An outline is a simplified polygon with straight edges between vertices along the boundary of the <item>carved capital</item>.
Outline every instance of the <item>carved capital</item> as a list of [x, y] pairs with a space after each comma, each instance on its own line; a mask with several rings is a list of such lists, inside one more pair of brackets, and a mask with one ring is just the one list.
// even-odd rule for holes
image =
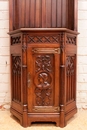
[[25, 52], [27, 48], [27, 46], [26, 45], [22, 45], [22, 49], [24, 53]]
[[65, 108], [64, 105], [60, 105], [60, 111], [63, 112]]

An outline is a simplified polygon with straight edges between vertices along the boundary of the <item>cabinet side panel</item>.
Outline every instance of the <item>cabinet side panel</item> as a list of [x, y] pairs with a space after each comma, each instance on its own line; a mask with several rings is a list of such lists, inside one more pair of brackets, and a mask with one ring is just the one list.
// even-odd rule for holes
[[68, 103], [77, 100], [75, 98], [77, 97], [75, 96], [76, 94], [75, 90], [76, 86], [76, 81], [75, 83], [76, 79], [76, 55], [71, 55], [73, 56], [67, 56], [66, 59], [66, 103]]
[[11, 59], [12, 63], [12, 100], [17, 102], [21, 102], [21, 56], [14, 56], [12, 55], [11, 57], [12, 61]]
[[21, 34], [19, 33], [17, 34], [11, 35], [11, 41], [10, 39], [11, 44], [10, 48], [11, 58], [11, 82], [12, 96], [12, 101], [13, 101], [19, 104], [21, 103], [21, 73], [22, 75], [21, 63], [22, 59], [21, 61]]
[[76, 60], [77, 46], [77, 36], [72, 34], [66, 34], [66, 104], [68, 104], [74, 101], [76, 101]]

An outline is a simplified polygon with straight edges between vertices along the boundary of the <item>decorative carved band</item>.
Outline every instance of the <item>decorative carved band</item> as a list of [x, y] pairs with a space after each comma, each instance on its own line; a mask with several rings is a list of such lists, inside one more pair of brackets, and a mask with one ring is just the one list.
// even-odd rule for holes
[[16, 44], [22, 43], [21, 42], [21, 36], [19, 35], [17, 36], [12, 36], [11, 39], [11, 45]]
[[56, 35], [52, 36], [54, 35], [46, 36], [35, 36], [31, 35], [33, 36], [28, 35], [28, 43], [60, 43], [61, 38], [60, 40], [61, 36], [60, 38], [61, 34], [57, 34], [59, 35]]
[[76, 45], [76, 36], [72, 37], [74, 36], [66, 36], [66, 42], [67, 44], [71, 44]]
[[35, 53], [55, 53], [60, 54], [60, 48], [34, 48], [31, 50]]

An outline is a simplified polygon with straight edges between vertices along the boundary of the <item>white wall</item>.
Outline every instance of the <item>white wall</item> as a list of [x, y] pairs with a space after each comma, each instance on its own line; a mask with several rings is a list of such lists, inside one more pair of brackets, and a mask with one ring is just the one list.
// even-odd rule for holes
[[7, 103], [5, 102], [10, 102], [10, 59], [9, 54], [10, 56], [10, 49], [9, 44], [10, 46], [9, 41], [9, 35], [7, 33], [9, 29], [9, 16], [8, 9], [9, 7], [8, 0], [0, 0], [0, 104]]
[[[78, 37], [78, 51], [77, 72], [77, 107], [79, 108], [83, 107], [87, 107], [87, 0], [78, 0], [78, 30], [80, 33], [80, 35]], [[10, 54], [9, 47], [10, 49], [9, 35], [7, 33], [9, 29], [9, 21], [8, 4], [9, 0], [0, 0], [0, 104], [7, 103], [5, 102], [10, 102], [10, 61], [9, 52]]]
[[87, 0], [78, 0], [78, 30], [80, 33], [80, 35], [78, 37], [78, 57], [77, 66], [78, 70], [77, 77], [77, 105], [79, 108], [82, 107], [84, 108], [87, 107]]

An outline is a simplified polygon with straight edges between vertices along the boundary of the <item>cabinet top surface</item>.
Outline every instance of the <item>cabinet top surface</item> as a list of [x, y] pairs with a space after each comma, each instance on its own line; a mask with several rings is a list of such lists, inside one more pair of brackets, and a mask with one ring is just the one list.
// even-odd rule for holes
[[12, 34], [24, 32], [63, 32], [75, 34], [80, 34], [76, 31], [73, 31], [69, 29], [65, 28], [21, 28], [13, 31], [11, 31], [7, 33], [11, 35]]

